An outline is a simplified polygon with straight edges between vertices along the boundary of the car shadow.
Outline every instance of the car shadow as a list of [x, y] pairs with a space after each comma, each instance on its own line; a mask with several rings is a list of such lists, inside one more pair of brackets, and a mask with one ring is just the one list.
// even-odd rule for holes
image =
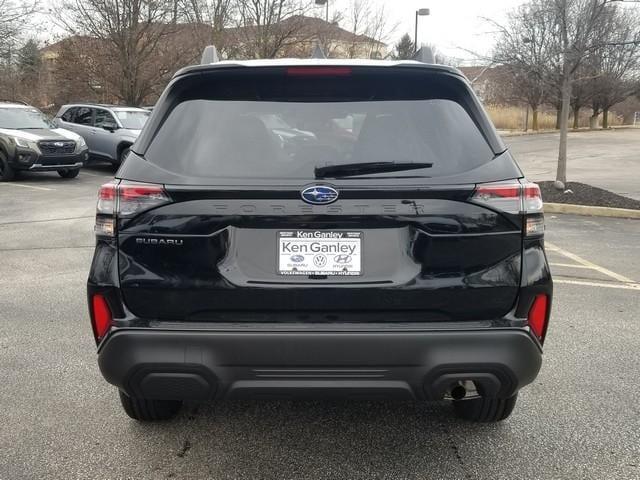
[[[458, 447], [459, 439], [471, 436], [482, 436], [502, 430], [502, 425], [477, 425], [457, 419], [449, 403], [336, 401], [241, 401], [188, 405], [175, 420], [162, 424], [143, 424], [132, 422], [131, 427], [139, 439], [157, 434], [165, 436], [168, 428], [175, 441], [171, 452], [164, 451], [161, 456], [151, 455], [145, 459], [168, 477], [183, 478], [386, 478], [395, 471], [398, 478], [422, 477], [429, 471], [429, 478], [468, 478]], [[135, 448], [140, 452], [149, 452], [149, 448]], [[179, 460], [188, 458], [188, 468]], [[167, 464], [167, 454], [175, 459]]]
[[[44, 172], [34, 172], [22, 170], [17, 170], [14, 181], [20, 183], [31, 183], [35, 184], [54, 181], [60, 181], [69, 182], [76, 181], [76, 178], [68, 179], [61, 178], [55, 170]], [[103, 177], [108, 176], [113, 176], [119, 168], [108, 162], [95, 161], [91, 160], [88, 164], [83, 167], [80, 172], [80, 176], [82, 176], [83, 172], [91, 175]]]

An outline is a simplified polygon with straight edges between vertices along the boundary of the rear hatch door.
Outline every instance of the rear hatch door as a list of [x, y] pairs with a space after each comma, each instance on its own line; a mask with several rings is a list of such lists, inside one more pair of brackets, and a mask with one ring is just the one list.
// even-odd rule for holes
[[402, 68], [270, 69], [238, 68], [174, 82], [170, 106], [153, 113], [164, 117], [151, 142], [139, 142], [120, 173], [124, 186], [141, 182], [163, 185], [170, 201], [120, 222], [119, 233], [121, 287], [127, 307], [139, 317], [178, 321], [437, 321], [494, 319], [505, 314], [514, 306], [520, 281], [522, 238], [521, 215], [475, 202], [476, 184], [520, 178], [520, 171], [486, 123], [486, 118], [464, 81], [454, 75]]

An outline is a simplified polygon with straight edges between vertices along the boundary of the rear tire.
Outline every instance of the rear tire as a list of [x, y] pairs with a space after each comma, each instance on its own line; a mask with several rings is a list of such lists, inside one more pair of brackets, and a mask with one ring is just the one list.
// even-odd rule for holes
[[70, 178], [74, 178], [78, 176], [80, 169], [64, 169], [60, 170], [57, 170], [57, 174], [58, 173], [60, 177], [70, 179]]
[[9, 164], [5, 154], [2, 152], [0, 152], [0, 181], [10, 181], [14, 179], [15, 175], [15, 171]]
[[483, 423], [499, 422], [509, 417], [515, 406], [517, 399], [517, 393], [511, 397], [506, 399], [481, 397], [467, 400], [457, 400], [453, 402], [454, 408], [457, 415], [461, 418], [469, 421]]
[[182, 401], [168, 400], [156, 400], [131, 397], [122, 391], [119, 391], [120, 400], [123, 408], [129, 417], [135, 420], [143, 422], [168, 420], [176, 416], [182, 405]]

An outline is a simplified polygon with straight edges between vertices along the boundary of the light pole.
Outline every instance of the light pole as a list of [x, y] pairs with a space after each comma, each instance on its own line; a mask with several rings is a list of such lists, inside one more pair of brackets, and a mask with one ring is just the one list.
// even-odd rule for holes
[[320, 6], [325, 5], [326, 5], [326, 17], [325, 19], [328, 24], [329, 20], [329, 1], [327, 0], [315, 0], [315, 4]]
[[430, 10], [427, 8], [422, 8], [415, 11], [415, 25], [414, 46], [414, 52], [417, 52], [418, 48], [418, 21], [420, 16], [426, 16], [430, 15]]

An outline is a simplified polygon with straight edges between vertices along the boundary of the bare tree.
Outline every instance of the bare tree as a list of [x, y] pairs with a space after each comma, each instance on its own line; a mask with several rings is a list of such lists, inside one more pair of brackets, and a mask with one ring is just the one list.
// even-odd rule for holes
[[38, 10], [38, 0], [0, 0], [0, 50], [4, 50], [9, 46], [13, 46], [19, 34], [25, 31], [25, 27], [29, 20], [29, 17]]
[[600, 49], [604, 45], [618, 43], [606, 37], [611, 30], [611, 10], [615, 8], [611, 0], [550, 0], [554, 21], [553, 27], [558, 39], [558, 54], [562, 68], [560, 124], [560, 139], [558, 161], [556, 176], [556, 185], [560, 188], [564, 188], [567, 176], [567, 155], [568, 121], [573, 85], [577, 72], [585, 58], [593, 51]]
[[348, 58], [378, 58], [382, 57], [383, 49], [385, 42], [397, 27], [397, 25], [390, 25], [388, 20], [389, 16], [386, 11], [384, 5], [374, 6], [370, 0], [352, 0], [345, 16], [352, 34], [350, 45], [347, 54]]
[[224, 54], [227, 49], [226, 38], [223, 31], [230, 26], [234, 20], [234, 16], [237, 12], [237, 0], [173, 0], [179, 2], [178, 11], [178, 15], [186, 24], [196, 26], [209, 26], [209, 29], [201, 28], [194, 28], [193, 33], [197, 38], [199, 43], [203, 45], [214, 44], [220, 53]]
[[274, 58], [288, 48], [309, 40], [309, 33], [305, 31], [305, 19], [304, 15], [311, 7], [310, 2], [305, 2], [301, 0], [238, 0], [238, 12], [236, 22], [236, 28], [227, 30], [225, 34], [231, 55], [238, 58]]
[[540, 107], [547, 99], [552, 88], [551, 82], [555, 59], [555, 48], [552, 29], [553, 22], [550, 17], [550, 12], [544, 0], [534, 0], [518, 8], [509, 15], [506, 25], [502, 25], [492, 22], [499, 29], [499, 38], [494, 51], [493, 62], [503, 65], [508, 85], [504, 92], [510, 99], [527, 104], [532, 109], [532, 130], [538, 130], [538, 116]]
[[596, 51], [594, 57], [589, 64], [593, 72], [593, 77], [588, 83], [591, 90], [593, 117], [596, 121], [600, 112], [603, 116], [602, 121], [603, 128], [608, 128], [608, 115], [610, 108], [633, 94], [640, 76], [640, 17], [633, 12], [617, 8], [610, 11], [611, 19], [608, 25], [610, 29], [608, 42]]
[[94, 76], [107, 83], [100, 88], [108, 88], [125, 103], [132, 105], [140, 105], [168, 75], [175, 70], [179, 55], [172, 58], [158, 55], [162, 47], [161, 43], [166, 36], [175, 31], [175, 0], [63, 0], [61, 21], [69, 33], [78, 36], [86, 36], [94, 40], [83, 52], [78, 52], [92, 69]]
[[[606, 46], [637, 45], [638, 38], [617, 38], [615, 18], [617, 0], [531, 0], [512, 15], [508, 24], [503, 27], [498, 25], [501, 35], [495, 55], [506, 65], [511, 65], [523, 74], [518, 79], [532, 95], [534, 104], [541, 97], [557, 105], [560, 137], [556, 178], [556, 185], [562, 189], [566, 182], [568, 125], [572, 99], [576, 110], [578, 98], [572, 96], [576, 81], [581, 80], [579, 71], [587, 59]], [[640, 29], [636, 20], [632, 28], [637, 33]], [[543, 88], [549, 95], [540, 95]]]
[[38, 10], [37, 0], [0, 0], [0, 96], [5, 98], [16, 99], [21, 96], [20, 74], [18, 70], [17, 61], [18, 54], [22, 44], [21, 34], [29, 31], [31, 15]]

